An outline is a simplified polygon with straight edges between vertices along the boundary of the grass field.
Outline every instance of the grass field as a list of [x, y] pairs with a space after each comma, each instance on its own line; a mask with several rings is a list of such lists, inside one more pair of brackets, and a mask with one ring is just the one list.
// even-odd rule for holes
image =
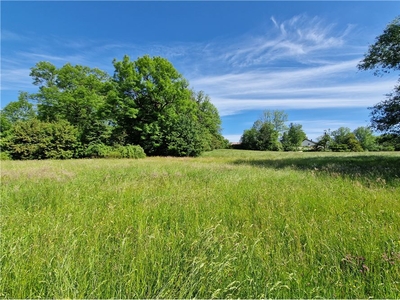
[[138, 160], [124, 160], [1, 161], [1, 259], [0, 298], [288, 298], [400, 298], [400, 153], [282, 153], [230, 150], [208, 152], [200, 158], [168, 158], [154, 157]]

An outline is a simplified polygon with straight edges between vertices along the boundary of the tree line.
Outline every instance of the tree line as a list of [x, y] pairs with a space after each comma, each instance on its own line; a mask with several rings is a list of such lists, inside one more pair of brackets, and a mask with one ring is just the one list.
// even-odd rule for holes
[[34, 93], [20, 92], [18, 100], [9, 103], [1, 112], [1, 142], [2, 156], [7, 155], [14, 159], [75, 158], [88, 157], [140, 157], [144, 155], [181, 156], [196, 156], [204, 151], [228, 147], [228, 141], [221, 135], [221, 120], [217, 109], [203, 91], [197, 92], [190, 88], [186, 79], [166, 59], [159, 57], [151, 57], [146, 55], [133, 61], [126, 55], [121, 61], [113, 60], [114, 72], [113, 77], [99, 69], [85, 66], [66, 64], [59, 69], [49, 62], [38, 62], [31, 70], [30, 75], [38, 91]]
[[315, 151], [333, 151], [337, 152], [352, 151], [356, 152], [365, 151], [389, 151], [400, 150], [400, 139], [396, 134], [387, 133], [380, 136], [375, 136], [373, 130], [369, 127], [358, 127], [353, 131], [349, 128], [345, 127], [341, 127], [333, 131], [329, 129], [325, 130], [324, 134], [320, 136], [312, 147], [302, 147], [302, 142], [308, 138], [303, 130], [301, 124], [290, 123], [287, 127], [288, 116], [284, 111], [278, 110], [271, 111], [266, 110], [258, 120], [256, 120], [251, 128], [244, 131], [239, 144], [234, 147], [249, 150], [286, 151], [296, 151], [305, 149]]

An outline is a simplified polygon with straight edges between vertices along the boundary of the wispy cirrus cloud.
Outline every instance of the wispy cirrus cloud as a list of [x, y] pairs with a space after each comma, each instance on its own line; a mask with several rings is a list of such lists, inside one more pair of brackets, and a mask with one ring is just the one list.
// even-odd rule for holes
[[275, 61], [283, 59], [297, 59], [295, 60], [307, 59], [307, 56], [321, 57], [328, 51], [341, 48], [345, 43], [345, 39], [351, 32], [354, 26], [350, 24], [343, 30], [335, 30], [335, 24], [327, 24], [321, 19], [317, 17], [310, 18], [305, 15], [299, 15], [287, 20], [278, 23], [275, 17], [271, 16], [271, 21], [274, 26], [263, 34], [242, 37], [235, 43], [223, 49], [224, 52], [220, 54], [218, 59], [222, 59], [237, 67], [247, 67], [271, 64]]

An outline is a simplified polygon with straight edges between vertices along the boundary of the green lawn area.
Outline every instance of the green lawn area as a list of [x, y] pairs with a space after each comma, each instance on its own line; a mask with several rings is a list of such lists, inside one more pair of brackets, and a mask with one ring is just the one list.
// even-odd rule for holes
[[400, 153], [330, 153], [296, 152], [290, 153], [229, 150], [217, 150], [196, 158], [151, 157], [137, 160], [106, 159], [27, 161], [1, 161], [1, 255], [0, 298], [267, 298], [400, 298]]

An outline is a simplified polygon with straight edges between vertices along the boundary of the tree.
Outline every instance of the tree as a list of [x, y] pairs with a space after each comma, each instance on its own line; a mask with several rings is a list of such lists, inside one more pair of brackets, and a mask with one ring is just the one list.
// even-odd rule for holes
[[245, 130], [244, 131], [242, 136], [240, 140], [241, 144], [241, 148], [245, 149], [246, 150], [259, 150], [257, 140], [258, 142], [258, 131], [257, 129], [253, 127], [253, 128]]
[[287, 120], [287, 115], [282, 111], [264, 111], [262, 115], [259, 119], [255, 121], [251, 129], [249, 130], [245, 130], [241, 138], [241, 142], [242, 148], [252, 150], [262, 150], [277, 151], [281, 150], [282, 146], [278, 139], [279, 139], [280, 133], [284, 131], [287, 127], [284, 122]]
[[368, 52], [364, 55], [364, 59], [359, 63], [358, 68], [362, 70], [375, 69], [375, 74], [379, 75], [378, 74], [382, 72], [388, 73], [392, 69], [396, 70], [400, 70], [400, 16], [398, 16], [390, 23], [388, 25], [382, 34], [376, 38], [376, 42], [368, 48]]
[[141, 144], [146, 141], [153, 140], [152, 145], [144, 145], [145, 151], [149, 153], [158, 148], [162, 138], [156, 138], [159, 134], [160, 122], [169, 114], [169, 110], [173, 111], [178, 106], [189, 99], [190, 95], [187, 82], [179, 72], [166, 59], [159, 57], [144, 56], [135, 61], [131, 61], [129, 57], [125, 55], [122, 61], [113, 60], [115, 70], [113, 79], [115, 86], [115, 92], [109, 95], [108, 100], [109, 109], [116, 120], [119, 127], [127, 134], [126, 139], [126, 143], [137, 144]]
[[345, 138], [345, 139], [344, 143], [349, 151], [356, 152], [362, 152], [363, 150], [363, 149], [360, 143], [356, 138], [356, 136], [352, 133], [348, 133]]
[[324, 134], [318, 138], [318, 141], [316, 145], [315, 146], [315, 150], [320, 151], [326, 151], [329, 149], [331, 142], [332, 144], [332, 139], [330, 135], [331, 134], [330, 129], [326, 130], [325, 130]]
[[292, 151], [297, 149], [301, 144], [304, 139], [306, 139], [306, 135], [304, 131], [302, 130], [302, 126], [303, 125], [290, 123], [289, 128], [289, 130], [283, 134], [281, 142], [284, 150], [287, 151]]
[[223, 148], [226, 148], [229, 142], [225, 140], [221, 133], [221, 120], [217, 108], [212, 104], [209, 96], [202, 91], [198, 92], [191, 91], [193, 100], [197, 105], [197, 118], [200, 125], [204, 133], [203, 134], [204, 150], [211, 150]]
[[373, 134], [373, 132], [370, 128], [366, 127], [357, 127], [353, 132], [355, 136], [361, 145], [364, 150], [372, 151], [377, 149], [376, 138]]
[[29, 102], [29, 93], [20, 91], [19, 96], [17, 101], [13, 101], [7, 104], [1, 112], [2, 116], [5, 120], [3, 120], [9, 123], [13, 124], [19, 121], [25, 121], [30, 120], [36, 117], [36, 112], [32, 103]]
[[363, 151], [363, 147], [362, 149], [360, 142], [356, 139], [356, 137], [353, 133], [352, 134], [350, 129], [346, 127], [341, 127], [336, 130], [331, 132], [332, 141], [330, 144], [330, 150], [339, 152], [346, 151], [352, 151], [356, 152]]
[[[392, 21], [386, 28], [382, 34], [376, 38], [376, 42], [370, 46], [368, 52], [358, 66], [358, 68], [362, 70], [375, 69], [375, 75], [378, 75], [382, 73], [387, 73], [391, 70], [400, 70], [400, 16]], [[388, 98], [372, 107], [371, 119], [373, 127], [378, 130], [384, 132], [400, 134], [400, 87], [398, 84], [394, 89], [393, 93], [387, 95]]]
[[400, 134], [400, 84], [394, 88], [394, 92], [387, 95], [387, 99], [380, 102], [372, 107], [371, 118], [372, 127], [373, 127], [379, 131], [384, 132], [391, 133]]
[[84, 144], [88, 144], [94, 142], [105, 142], [110, 134], [110, 129], [103, 113], [105, 102], [105, 96], [108, 91], [108, 86], [109, 76], [104, 72], [98, 69], [92, 69], [88, 67], [79, 65], [73, 66], [69, 63], [58, 69], [49, 62], [39, 62], [31, 70], [30, 76], [33, 78], [33, 83], [39, 86], [39, 91], [31, 96], [38, 102], [38, 116], [40, 120], [50, 122], [56, 122], [60, 120], [66, 120], [77, 128], [80, 141]]
[[113, 87], [107, 95], [107, 111], [115, 120], [117, 129], [115, 132], [124, 139], [124, 143], [141, 145], [148, 155], [189, 155], [194, 156], [205, 150], [210, 150], [216, 148], [214, 142], [223, 140], [220, 130], [221, 121], [217, 110], [211, 103], [209, 97], [202, 92], [196, 93], [190, 90], [186, 80], [173, 66], [168, 60], [160, 57], [151, 57], [147, 55], [132, 61], [125, 55], [122, 61], [114, 61], [115, 72], [113, 79]]
[[279, 136], [281, 136], [288, 128], [285, 124], [286, 121], [287, 123], [288, 118], [287, 114], [283, 111], [279, 110], [269, 111], [271, 110], [265, 110], [260, 118], [255, 122], [253, 126], [257, 128], [261, 128], [261, 126], [265, 123], [269, 123], [273, 125], [274, 130], [278, 132]]
[[279, 141], [278, 142], [279, 133], [275, 128], [275, 126], [271, 123], [263, 123], [259, 130], [258, 135], [257, 145], [259, 150], [277, 151], [281, 150], [281, 145]]
[[352, 133], [351, 132], [350, 128], [346, 127], [341, 127], [336, 130], [331, 132], [331, 136], [334, 143], [337, 144], [345, 144], [346, 139], [348, 134]]

